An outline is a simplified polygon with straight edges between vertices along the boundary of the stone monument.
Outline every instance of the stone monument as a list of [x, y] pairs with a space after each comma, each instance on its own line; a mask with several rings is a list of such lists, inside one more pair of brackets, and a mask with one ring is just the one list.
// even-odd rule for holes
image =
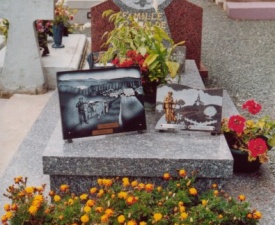
[[108, 20], [108, 18], [102, 18], [102, 13], [106, 10], [111, 9], [115, 11], [115, 12], [122, 11], [125, 17], [132, 15], [140, 20], [147, 21], [156, 22], [158, 17], [160, 25], [169, 32], [175, 43], [182, 41], [186, 41], [186, 58], [195, 60], [196, 64], [199, 69], [201, 76], [207, 76], [208, 74], [201, 62], [202, 25], [202, 8], [185, 0], [158, 0], [158, 10], [156, 13], [155, 8], [154, 1], [118, 0], [108, 0], [91, 8], [91, 20], [92, 52], [107, 50], [101, 47], [104, 41], [101, 36], [106, 32], [113, 29], [113, 25]]
[[43, 70], [39, 53], [37, 39], [34, 32], [34, 21], [38, 19], [51, 20], [54, 18], [54, 1], [50, 0], [1, 0], [0, 9], [0, 17], [5, 18], [9, 20], [9, 31], [5, 59], [3, 68], [0, 72], [0, 96], [9, 96], [14, 93], [37, 94], [44, 93], [47, 89]]

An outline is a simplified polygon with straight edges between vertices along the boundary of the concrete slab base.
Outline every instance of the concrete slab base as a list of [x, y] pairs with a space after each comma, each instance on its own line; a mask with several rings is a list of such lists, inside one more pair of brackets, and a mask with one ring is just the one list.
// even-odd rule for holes
[[[48, 89], [53, 90], [56, 88], [56, 73], [60, 71], [64, 71], [77, 70], [81, 69], [85, 61], [85, 58], [87, 46], [87, 39], [86, 35], [80, 34], [71, 34], [67, 37], [63, 37], [62, 44], [64, 44], [66, 48], [52, 48], [53, 40], [50, 36], [48, 39], [48, 46], [50, 51], [49, 55], [41, 58], [45, 76], [46, 78], [46, 82]], [[0, 52], [0, 74], [2, 71], [5, 57], [6, 47], [4, 47]]]
[[229, 18], [235, 19], [248, 20], [274, 20], [275, 18], [275, 2], [226, 2], [226, 12]]
[[[60, 121], [57, 123], [45, 150], [43, 154], [43, 168], [44, 174], [50, 175], [52, 189], [57, 189], [61, 183], [68, 183], [73, 191], [77, 193], [82, 193], [92, 186], [92, 181], [98, 177], [108, 177], [125, 176], [146, 179], [158, 180], [162, 176], [163, 172], [169, 172], [174, 175], [177, 169], [185, 168], [190, 174], [194, 170], [198, 171], [198, 178], [208, 182], [215, 180], [225, 180], [231, 177], [233, 173], [233, 159], [223, 135], [213, 136], [209, 133], [205, 132], [191, 132], [187, 131], [173, 132], [161, 132], [155, 131], [155, 120], [153, 112], [146, 112], [147, 131], [141, 134], [134, 132], [129, 133], [76, 139], [71, 143], [67, 143], [62, 140], [61, 125]], [[181, 79], [183, 84], [196, 88], [204, 88], [199, 72], [193, 60], [186, 60], [186, 70]], [[236, 108], [227, 93], [225, 91], [223, 106], [223, 116], [227, 116], [236, 114]]]

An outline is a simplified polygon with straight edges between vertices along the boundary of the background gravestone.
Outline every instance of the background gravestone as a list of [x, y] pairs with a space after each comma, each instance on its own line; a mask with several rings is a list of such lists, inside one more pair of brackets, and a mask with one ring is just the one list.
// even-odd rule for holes
[[45, 79], [39, 53], [38, 44], [34, 29], [34, 21], [37, 19], [53, 20], [54, 16], [54, 0], [1, 0], [0, 9], [0, 18], [5, 18], [9, 20], [9, 30], [4, 65], [1, 74], [0, 70], [0, 96], [9, 96], [15, 93], [37, 94], [45, 92], [47, 88], [45, 83]]
[[[200, 70], [202, 76], [207, 76], [207, 71], [202, 71], [201, 56], [202, 28], [202, 8], [191, 3], [185, 0], [159, 0], [158, 12], [162, 21], [161, 25], [169, 32], [175, 43], [185, 40], [185, 44], [187, 49], [186, 54], [186, 58], [195, 60], [197, 66]], [[102, 18], [102, 13], [106, 10], [111, 9], [116, 12], [123, 11], [126, 15], [131, 14], [137, 17], [141, 20], [150, 20], [154, 22], [156, 17], [156, 13], [153, 7], [153, 1], [115, 0], [109, 0], [91, 8], [91, 26], [92, 48], [92, 52], [106, 50], [106, 48], [100, 48], [104, 41], [101, 36], [106, 32], [113, 29], [113, 25], [106, 18]]]

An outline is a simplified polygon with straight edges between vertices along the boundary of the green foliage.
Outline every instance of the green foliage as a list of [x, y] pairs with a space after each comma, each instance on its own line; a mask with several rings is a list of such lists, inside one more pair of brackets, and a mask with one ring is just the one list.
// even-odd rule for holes
[[149, 55], [144, 62], [142, 66], [148, 67], [148, 77], [150, 81], [155, 81], [161, 83], [166, 83], [165, 79], [168, 74], [172, 77], [176, 77], [179, 67], [179, 63], [171, 61], [171, 54], [176, 46], [184, 44], [185, 41], [175, 44], [166, 31], [157, 25], [155, 25], [148, 21], [144, 22], [137, 21], [134, 17], [124, 18], [121, 12], [115, 13], [111, 10], [108, 10], [103, 13], [103, 17], [109, 17], [109, 21], [114, 24], [114, 29], [109, 32], [105, 32], [102, 37], [106, 40], [102, 47], [108, 47], [107, 51], [103, 55], [100, 61], [105, 64], [116, 57], [120, 59], [121, 62], [125, 60], [128, 51], [133, 50], [142, 55], [142, 56]]
[[158, 225], [178, 225], [182, 224], [189, 225], [202, 225], [206, 224], [219, 225], [257, 225], [261, 216], [261, 212], [249, 209], [249, 203], [245, 201], [245, 195], [240, 195], [236, 201], [227, 194], [217, 189], [217, 185], [213, 184], [207, 192], [199, 194], [195, 187], [195, 176], [188, 177], [185, 170], [180, 170], [178, 178], [173, 178], [167, 173], [163, 176], [164, 182], [162, 185], [158, 186], [151, 183], [143, 183], [136, 180], [130, 181], [127, 177], [111, 179], [98, 179], [98, 184], [90, 189], [89, 192], [77, 196], [69, 192], [69, 186], [64, 184], [60, 186], [59, 193], [50, 192], [51, 202], [43, 194], [45, 186], [39, 187], [35, 187], [27, 186], [27, 180], [20, 177], [15, 178], [15, 184], [9, 187], [5, 196], [11, 200], [11, 204], [5, 204], [4, 208], [6, 212], [2, 217], [2, 223], [7, 225], [9, 221], [11, 225], [57, 225], [113, 224], [114, 225], [124, 224], [131, 225], [149, 225], [153, 224]]
[[6, 42], [8, 37], [9, 23], [7, 19], [0, 19], [0, 34], [4, 35], [5, 39]]

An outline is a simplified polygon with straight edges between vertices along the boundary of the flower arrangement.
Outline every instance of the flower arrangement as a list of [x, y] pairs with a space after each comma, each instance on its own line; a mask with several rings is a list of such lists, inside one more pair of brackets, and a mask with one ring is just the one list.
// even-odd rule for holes
[[78, 196], [74, 194], [70, 193], [70, 187], [65, 184], [61, 185], [58, 194], [51, 190], [49, 195], [53, 201], [49, 201], [47, 196], [44, 195], [45, 185], [39, 187], [27, 186], [27, 179], [20, 177], [14, 178], [15, 184], [9, 187], [4, 195], [10, 199], [12, 203], [4, 205], [5, 213], [1, 219], [4, 225], [10, 224], [15, 225], [21, 224], [26, 225], [80, 225], [103, 224], [126, 225], [139, 225], [154, 224], [158, 225], [171, 224], [177, 225], [182, 224], [190, 224], [194, 225], [207, 224], [254, 225], [258, 223], [262, 216], [261, 212], [255, 209], [250, 209], [249, 204], [245, 199], [245, 195], [239, 195], [237, 200], [231, 197], [223, 191], [218, 189], [218, 184], [212, 184], [209, 190], [199, 195], [198, 190], [194, 187], [195, 175], [189, 177], [184, 169], [178, 171], [178, 177], [173, 179], [169, 173], [164, 173], [163, 178], [166, 182], [162, 186], [158, 186], [151, 183], [143, 183], [136, 180], [130, 181], [128, 177], [111, 179], [98, 179], [96, 186], [92, 187], [89, 191]]
[[178, 62], [172, 60], [171, 56], [173, 51], [176, 47], [185, 43], [184, 41], [175, 44], [167, 32], [158, 25], [150, 22], [140, 22], [133, 17], [124, 18], [122, 12], [115, 13], [111, 10], [108, 10], [103, 13], [103, 17], [109, 17], [109, 21], [114, 24], [114, 28], [112, 31], [104, 33], [103, 38], [106, 38], [106, 42], [103, 45], [103, 47], [108, 47], [107, 51], [102, 54], [100, 61], [105, 64], [114, 59], [115, 65], [120, 66], [131, 66], [136, 65], [140, 67], [143, 75], [142, 80], [146, 82], [168, 83], [166, 79], [168, 74], [173, 78], [177, 75], [180, 65]]
[[[248, 119], [243, 116], [239, 115], [234, 115], [229, 118], [223, 119], [222, 124], [222, 130], [227, 140], [228, 144], [230, 148], [242, 151], [248, 153], [248, 161], [254, 161], [258, 157], [261, 163], [268, 162], [268, 152], [271, 148], [275, 146], [275, 121], [266, 116], [258, 119]], [[248, 100], [242, 105], [242, 109], [248, 112], [249, 114], [254, 115], [258, 114], [261, 111], [262, 107], [260, 104], [253, 100]]]
[[63, 24], [66, 27], [70, 27], [70, 25], [69, 21], [73, 20], [74, 16], [77, 12], [77, 10], [76, 9], [72, 9], [70, 8], [66, 5], [64, 5], [64, 0], [60, 0], [62, 1], [58, 1], [55, 6], [55, 17], [53, 21], [52, 22], [53, 25]]
[[0, 19], [0, 34], [4, 35], [5, 39], [5, 41], [7, 41], [8, 35], [9, 23], [7, 19]]

